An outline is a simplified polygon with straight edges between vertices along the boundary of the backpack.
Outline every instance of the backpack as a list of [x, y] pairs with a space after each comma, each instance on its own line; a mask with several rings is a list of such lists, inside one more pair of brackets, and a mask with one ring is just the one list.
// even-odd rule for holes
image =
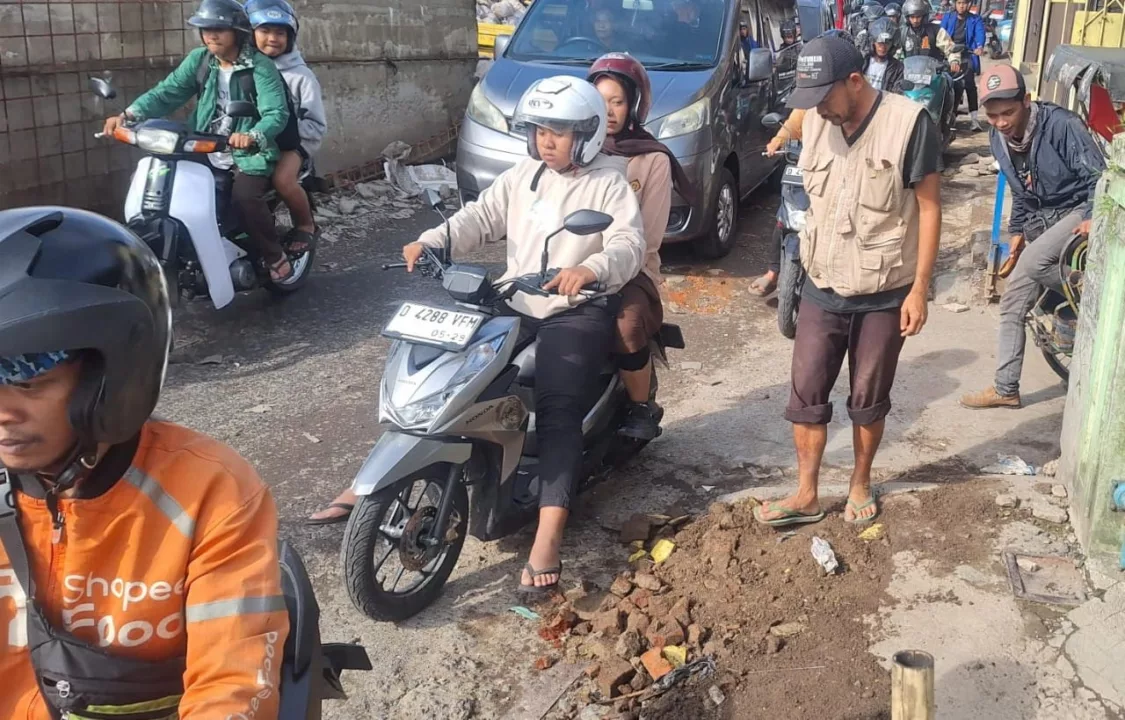
[[[286, 127], [274, 138], [281, 152], [296, 150], [300, 147], [300, 140], [297, 114], [287, 85], [282, 79], [282, 84], [289, 116]], [[257, 100], [256, 86], [253, 75], [244, 72], [236, 76], [241, 95], [256, 106]], [[197, 99], [202, 93], [211, 68], [206, 53], [198, 64], [195, 74]]]

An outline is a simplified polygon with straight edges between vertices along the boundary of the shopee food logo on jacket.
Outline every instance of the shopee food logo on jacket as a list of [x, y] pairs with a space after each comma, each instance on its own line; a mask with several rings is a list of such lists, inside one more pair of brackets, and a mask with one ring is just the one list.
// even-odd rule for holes
[[[84, 575], [73, 574], [64, 576], [62, 621], [65, 629], [72, 632], [84, 628], [92, 628], [96, 630], [98, 644], [103, 647], [114, 645], [125, 647], [135, 647], [146, 644], [156, 638], [164, 641], [173, 640], [184, 634], [183, 597], [185, 580], [145, 582], [117, 577], [110, 579], [91, 574]], [[141, 614], [147, 618], [121, 621], [115, 613], [98, 616], [108, 610], [126, 616]], [[162, 608], [154, 607], [166, 603], [172, 611], [156, 622], [152, 622]]]

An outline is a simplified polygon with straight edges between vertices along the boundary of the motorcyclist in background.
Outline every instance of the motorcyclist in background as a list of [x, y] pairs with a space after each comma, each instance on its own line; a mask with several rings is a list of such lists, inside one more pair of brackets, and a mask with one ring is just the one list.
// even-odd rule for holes
[[859, 24], [854, 35], [854, 41], [857, 47], [864, 56], [868, 55], [871, 51], [872, 38], [870, 32], [870, 28], [873, 23], [886, 16], [884, 6], [877, 0], [865, 0], [860, 16]]
[[895, 57], [897, 33], [890, 19], [885, 17], [878, 20], [870, 26], [869, 31], [872, 42], [872, 52], [865, 57], [864, 73], [869, 83], [876, 89], [901, 94], [904, 71], [903, 63]]
[[[236, 0], [203, 0], [187, 22], [198, 29], [204, 46], [191, 51], [178, 67], [154, 88], [140, 96], [122, 114], [106, 119], [103, 132], [110, 136], [127, 120], [139, 121], [169, 115], [191, 101], [197, 101], [188, 123], [193, 131], [227, 135], [230, 151], [210, 154], [209, 159], [213, 168], [233, 171], [232, 199], [248, 235], [266, 264], [274, 282], [283, 282], [292, 276], [293, 268], [280, 242], [265, 196], [270, 188], [270, 178], [281, 153], [275, 140], [288, 124], [289, 116], [284, 83], [272, 60], [256, 50], [246, 12]], [[257, 118], [229, 118], [224, 111], [230, 101], [253, 101], [257, 109]], [[253, 89], [254, 97], [248, 97], [243, 85]]]
[[779, 30], [782, 41], [778, 49], [780, 51], [798, 45], [800, 42], [797, 19], [790, 18], [783, 21], [780, 25]]
[[974, 131], [982, 130], [978, 116], [978, 98], [975, 80], [980, 71], [980, 56], [984, 51], [986, 37], [984, 23], [978, 14], [970, 12], [972, 4], [971, 0], [956, 0], [954, 7], [956, 12], [944, 14], [941, 26], [950, 36], [954, 44], [964, 45], [968, 54], [968, 62], [962, 64], [951, 64], [951, 73], [962, 76], [955, 84], [955, 93], [954, 108], [960, 108], [962, 95], [967, 95], [971, 126]]
[[320, 82], [305, 62], [297, 45], [299, 22], [294, 10], [286, 0], [249, 0], [245, 6], [252, 27], [256, 45], [262, 53], [273, 59], [288, 89], [291, 112], [296, 116], [278, 138], [278, 145], [282, 153], [272, 177], [273, 186], [289, 209], [293, 227], [286, 239], [287, 249], [296, 254], [306, 252], [315, 241], [316, 227], [308, 197], [299, 180], [302, 165], [316, 154], [327, 131], [327, 123]]
[[885, 15], [891, 20], [896, 30], [900, 27], [901, 23], [902, 8], [897, 2], [892, 2], [887, 4], [884, 8]]
[[172, 330], [167, 286], [157, 257], [132, 231], [100, 215], [70, 208], [40, 207], [0, 211], [0, 678], [0, 717], [27, 719], [110, 717], [128, 720], [174, 717], [183, 720], [248, 717], [277, 720], [281, 658], [289, 627], [277, 555], [277, 514], [271, 494], [250, 465], [227, 446], [184, 427], [151, 418], [164, 380]]
[[928, 0], [906, 0], [903, 6], [903, 13], [906, 17], [906, 23], [901, 26], [902, 46], [904, 57], [912, 57], [918, 55], [927, 55], [939, 60], [946, 60], [952, 65], [959, 61], [959, 55], [953, 51], [954, 43], [949, 34], [942, 28], [929, 22], [931, 7]]

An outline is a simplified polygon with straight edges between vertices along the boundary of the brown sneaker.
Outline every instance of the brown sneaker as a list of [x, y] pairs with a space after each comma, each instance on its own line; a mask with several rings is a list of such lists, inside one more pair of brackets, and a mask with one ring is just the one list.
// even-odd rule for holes
[[963, 395], [960, 399], [960, 404], [964, 407], [972, 409], [1005, 408], [1022, 408], [1021, 398], [1018, 393], [1006, 396], [998, 393], [995, 388], [991, 386], [984, 390]]

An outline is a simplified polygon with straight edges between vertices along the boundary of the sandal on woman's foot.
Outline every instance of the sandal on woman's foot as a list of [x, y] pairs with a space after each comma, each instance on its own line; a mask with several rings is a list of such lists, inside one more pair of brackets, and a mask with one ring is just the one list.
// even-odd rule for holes
[[317, 230], [311, 233], [293, 227], [286, 236], [284, 243], [288, 252], [296, 255], [300, 255], [309, 251], [313, 246], [316, 240]]
[[339, 514], [334, 514], [323, 517], [310, 517], [306, 519], [306, 524], [312, 526], [319, 526], [328, 525], [346, 522], [350, 517], [354, 509], [354, 504], [350, 503], [337, 502], [333, 502], [317, 513], [326, 512], [332, 510], [338, 510], [343, 511]]
[[276, 262], [266, 264], [272, 281], [276, 283], [284, 282], [292, 278], [294, 270], [289, 260], [288, 256], [283, 253], [281, 257]]
[[519, 591], [525, 595], [539, 597], [551, 594], [557, 590], [561, 579], [562, 562], [560, 561], [557, 566], [540, 570], [536, 570], [529, 562], [525, 564], [524, 568], [530, 577], [533, 583], [536, 577], [547, 575], [557, 575], [558, 577], [555, 582], [547, 585], [526, 585], [520, 582]]
[[749, 288], [749, 292], [754, 295], [760, 297], [764, 297], [769, 295], [775, 291], [777, 287], [777, 282], [776, 278], [770, 280], [768, 275], [763, 275], [755, 279], [751, 284]]

